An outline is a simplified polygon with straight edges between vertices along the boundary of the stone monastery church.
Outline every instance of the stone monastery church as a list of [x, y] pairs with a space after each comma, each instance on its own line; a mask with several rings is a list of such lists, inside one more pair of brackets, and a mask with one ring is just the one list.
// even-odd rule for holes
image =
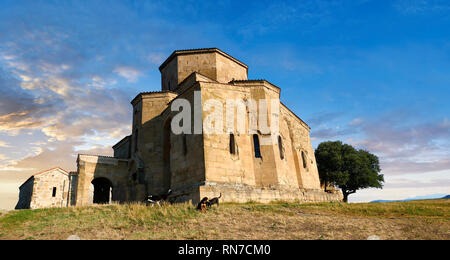
[[[19, 202], [15, 208], [66, 207], [99, 203], [143, 201], [148, 195], [161, 195], [173, 190], [168, 199], [172, 202], [197, 202], [202, 198], [222, 195], [221, 202], [268, 202], [278, 200], [308, 202], [342, 200], [340, 192], [325, 192], [321, 187], [314, 152], [310, 139], [310, 127], [280, 101], [277, 111], [270, 111], [270, 105], [266, 113], [278, 115], [278, 135], [274, 136], [256, 131], [251, 132], [249, 120], [252, 115], [246, 107], [245, 132], [224, 128], [222, 133], [190, 133], [174, 134], [171, 130], [171, 121], [179, 111], [172, 111], [171, 104], [179, 99], [186, 99], [192, 106], [192, 119], [196, 112], [202, 118], [191, 127], [205, 128], [204, 121], [210, 111], [205, 110], [204, 105], [209, 98], [225, 103], [227, 99], [242, 100], [280, 100], [281, 89], [265, 80], [248, 80], [248, 65], [216, 48], [174, 51], [159, 68], [161, 75], [161, 91], [141, 93], [131, 101], [133, 118], [132, 133], [113, 146], [114, 157], [87, 155], [78, 155], [76, 172], [67, 172], [59, 167], [33, 175], [20, 188]], [[269, 138], [275, 142], [263, 142], [262, 138]]]

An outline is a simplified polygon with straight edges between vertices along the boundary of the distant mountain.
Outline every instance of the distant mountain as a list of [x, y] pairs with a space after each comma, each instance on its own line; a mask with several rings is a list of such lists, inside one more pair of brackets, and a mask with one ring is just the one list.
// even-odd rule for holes
[[382, 203], [395, 202], [399, 202], [402, 200], [373, 200], [375, 201], [370, 201], [370, 203]]
[[430, 194], [432, 195], [418, 196], [413, 198], [409, 198], [401, 200], [376, 200], [369, 202], [372, 203], [380, 203], [397, 202], [401, 202], [418, 200], [437, 199], [450, 199], [450, 195], [440, 194]]

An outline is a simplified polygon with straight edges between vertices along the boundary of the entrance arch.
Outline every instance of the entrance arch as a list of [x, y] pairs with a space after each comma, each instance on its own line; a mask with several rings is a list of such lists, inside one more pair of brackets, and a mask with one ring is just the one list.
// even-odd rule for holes
[[93, 203], [96, 204], [109, 204], [112, 198], [112, 183], [106, 178], [100, 177], [102, 178], [97, 178], [92, 181], [93, 187], [94, 185], [94, 190]]

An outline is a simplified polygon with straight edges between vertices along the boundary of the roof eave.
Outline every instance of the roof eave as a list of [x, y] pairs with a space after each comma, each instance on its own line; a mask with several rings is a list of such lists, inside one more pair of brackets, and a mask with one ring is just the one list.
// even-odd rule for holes
[[216, 52], [232, 60], [245, 68], [247, 68], [246, 69], [248, 73], [248, 65], [237, 59], [225, 52], [217, 48], [203, 48], [199, 49], [195, 49], [177, 50], [173, 52], [172, 53], [159, 67], [160, 73], [174, 57], [181, 55], [185, 55], [203, 53], [209, 53]]

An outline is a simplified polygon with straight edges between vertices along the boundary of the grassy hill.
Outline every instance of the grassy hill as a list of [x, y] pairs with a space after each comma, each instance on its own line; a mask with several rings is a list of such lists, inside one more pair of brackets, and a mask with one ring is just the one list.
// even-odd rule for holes
[[243, 239], [365, 239], [369, 236], [376, 235], [383, 239], [450, 239], [450, 200], [435, 200], [385, 203], [346, 204], [342, 203], [324, 203], [306, 204], [284, 203], [260, 204], [256, 203], [240, 204], [224, 204], [205, 213], [198, 212], [191, 206], [186, 204], [149, 207], [138, 204], [115, 205], [83, 207], [14, 211], [0, 216], [0, 239], [65, 239], [71, 235], [77, 235], [82, 239]]

